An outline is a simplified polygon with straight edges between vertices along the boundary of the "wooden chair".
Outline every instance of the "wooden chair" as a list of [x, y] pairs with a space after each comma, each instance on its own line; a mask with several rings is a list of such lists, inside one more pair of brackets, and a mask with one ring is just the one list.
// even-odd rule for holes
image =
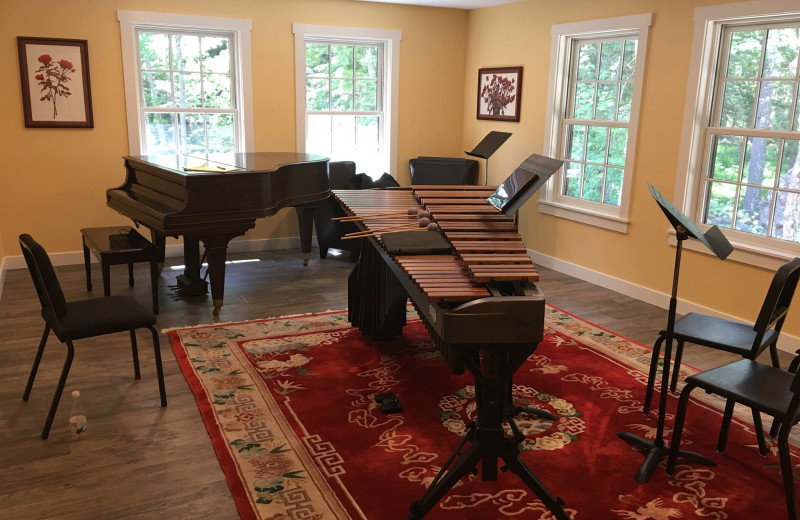
[[140, 380], [140, 373], [135, 329], [146, 328], [152, 333], [160, 397], [162, 407], [167, 405], [158, 334], [153, 326], [156, 322], [155, 315], [131, 297], [123, 296], [107, 296], [99, 298], [67, 302], [47, 253], [29, 234], [22, 234], [18, 239], [42, 307], [41, 313], [45, 323], [44, 330], [22, 399], [28, 400], [50, 330], [67, 346], [67, 355], [41, 435], [42, 439], [47, 439], [74, 356], [74, 340], [126, 331], [130, 332], [135, 378]]
[[[735, 353], [746, 359], [753, 360], [769, 347], [773, 366], [780, 367], [776, 345], [800, 276], [800, 258], [795, 258], [779, 268], [774, 275], [761, 309], [754, 324], [734, 321], [697, 313], [689, 313], [676, 321], [673, 338], [677, 341], [675, 360], [675, 369], [672, 376], [670, 390], [675, 392], [684, 343], [688, 342], [723, 351]], [[644, 403], [644, 414], [649, 413], [661, 345], [667, 338], [667, 330], [662, 330], [653, 350]], [[729, 403], [720, 437], [720, 452], [724, 451], [725, 438], [733, 409], [733, 403]], [[758, 429], [759, 445], [764, 443], [762, 430]], [[772, 434], [777, 434], [774, 426]]]
[[156, 247], [135, 230], [128, 226], [116, 226], [118, 227], [84, 228], [80, 230], [82, 235], [87, 291], [92, 291], [90, 259], [90, 252], [100, 261], [102, 271], [104, 295], [110, 296], [110, 265], [128, 264], [129, 286], [134, 286], [133, 269], [133, 263], [142, 262], [148, 262], [150, 266], [151, 285], [153, 313], [158, 315], [158, 285], [159, 273], [158, 269], [159, 253]]
[[[680, 396], [667, 466], [667, 474], [674, 475], [689, 397], [694, 388], [700, 388], [727, 399], [731, 409], [735, 402], [751, 407], [756, 428], [761, 429], [760, 412], [772, 416], [780, 427], [778, 434], [778, 447], [781, 471], [789, 520], [798, 520], [797, 504], [794, 486], [794, 476], [789, 449], [788, 439], [791, 428], [798, 422], [798, 409], [800, 405], [800, 375], [748, 359], [744, 359], [688, 377]], [[759, 448], [762, 455], [767, 454], [767, 449], [759, 435]]]

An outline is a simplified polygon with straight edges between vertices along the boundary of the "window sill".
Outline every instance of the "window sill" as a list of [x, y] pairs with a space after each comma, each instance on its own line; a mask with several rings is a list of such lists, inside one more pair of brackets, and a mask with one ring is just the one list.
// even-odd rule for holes
[[[789, 250], [770, 248], [743, 241], [728, 237], [730, 242], [734, 248], [734, 250], [727, 259], [740, 263], [774, 271], [779, 267], [799, 254]], [[683, 248], [693, 251], [706, 254], [712, 256], [716, 256], [710, 250], [697, 240], [688, 239], [684, 243]], [[677, 241], [674, 229], [668, 228], [668, 243], [672, 246], [677, 246]]]
[[610, 215], [584, 208], [579, 208], [572, 205], [551, 201], [539, 200], [539, 212], [557, 217], [575, 221], [620, 233], [626, 234], [629, 223], [629, 220], [614, 215]]

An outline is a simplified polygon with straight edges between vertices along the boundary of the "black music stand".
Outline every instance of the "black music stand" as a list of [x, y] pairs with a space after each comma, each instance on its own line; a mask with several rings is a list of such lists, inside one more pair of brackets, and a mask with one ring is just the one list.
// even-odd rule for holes
[[[634, 477], [638, 483], [646, 483], [662, 457], [669, 455], [670, 447], [663, 441], [671, 357], [677, 302], [677, 290], [683, 241], [689, 238], [696, 238], [723, 261], [733, 250], [732, 245], [717, 227], [713, 225], [705, 234], [692, 222], [668, 201], [652, 184], [648, 183], [650, 191], [676, 232], [677, 242], [672, 289], [668, 313], [668, 321], [661, 383], [656, 435], [654, 439], [650, 440], [628, 432], [620, 432], [616, 436], [635, 447], [646, 449], [645, 459]], [[715, 461], [696, 453], [681, 450], [678, 455], [707, 466], [715, 466]], [[653, 356], [657, 355], [654, 349]]]
[[513, 134], [505, 132], [490, 131], [472, 151], [464, 152], [468, 155], [485, 159], [485, 180], [484, 185], [488, 185], [488, 158]]
[[486, 200], [491, 205], [503, 212], [508, 217], [512, 217], [520, 208], [563, 164], [563, 160], [555, 159], [537, 154], [532, 154], [521, 163], [509, 177], [504, 180]]

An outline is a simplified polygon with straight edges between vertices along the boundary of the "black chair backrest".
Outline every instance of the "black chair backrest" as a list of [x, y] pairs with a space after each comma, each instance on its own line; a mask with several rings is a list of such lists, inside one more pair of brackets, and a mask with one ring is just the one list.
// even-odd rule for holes
[[472, 159], [437, 157], [426, 157], [422, 156], [409, 160], [409, 165], [412, 185], [428, 185], [432, 184], [449, 185], [461, 185], [474, 184], [477, 178], [478, 168], [478, 162]]
[[348, 189], [348, 182], [356, 173], [356, 166], [354, 161], [332, 161], [328, 163], [328, 174], [330, 186], [331, 189]]
[[67, 303], [53, 267], [48, 255], [42, 246], [38, 243], [28, 234], [21, 234], [19, 238], [21, 249], [37, 292], [42, 308], [42, 314], [56, 334], [60, 336], [62, 329], [59, 321], [67, 314]]
[[778, 331], [780, 331], [791, 303], [800, 275], [800, 258], [795, 258], [789, 262], [783, 265], [776, 271], [757, 319], [753, 327], [760, 339], [767, 330], [774, 327]]

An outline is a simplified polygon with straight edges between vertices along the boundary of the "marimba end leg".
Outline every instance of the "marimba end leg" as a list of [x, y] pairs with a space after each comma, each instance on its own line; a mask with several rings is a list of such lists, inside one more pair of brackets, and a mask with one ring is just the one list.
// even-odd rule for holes
[[527, 465], [519, 458], [519, 451], [516, 445], [511, 442], [505, 442], [500, 449], [500, 455], [507, 465], [502, 470], [509, 470], [516, 474], [527, 486], [543, 503], [553, 515], [556, 520], [571, 520], [569, 515], [563, 509], [564, 502], [560, 497], [556, 498], [548, 491]]

